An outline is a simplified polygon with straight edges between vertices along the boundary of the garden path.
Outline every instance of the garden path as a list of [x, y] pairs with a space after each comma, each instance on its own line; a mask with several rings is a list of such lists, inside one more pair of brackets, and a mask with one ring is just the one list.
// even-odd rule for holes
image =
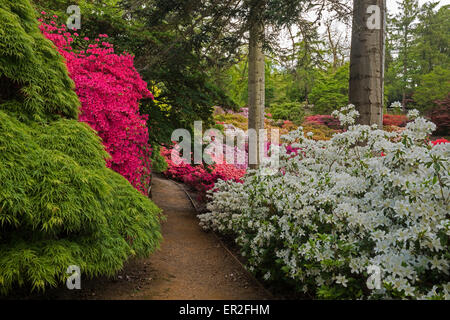
[[164, 241], [161, 246], [161, 250], [153, 255], [150, 259], [150, 268], [154, 270], [154, 280], [140, 297], [152, 299], [263, 299], [267, 297], [260, 287], [251, 281], [243, 269], [225, 250], [213, 234], [204, 232], [199, 225], [195, 210], [182, 189], [171, 181], [155, 177], [153, 181], [153, 199], [158, 206], [163, 209], [167, 219], [162, 225]]
[[227, 251], [216, 237], [211, 233], [204, 232], [199, 225], [195, 210], [182, 188], [172, 181], [159, 177], [154, 177], [152, 190], [153, 200], [164, 212], [167, 220], [162, 223], [163, 240], [160, 250], [156, 252], [148, 259], [137, 259], [130, 261], [115, 279], [101, 278], [90, 280], [82, 279], [82, 289], [71, 291], [61, 288], [46, 298], [67, 299], [139, 299], [170, 300], [174, 299], [191, 300], [197, 299], [214, 300], [218, 299], [235, 300], [270, 299], [267, 292], [256, 283]]

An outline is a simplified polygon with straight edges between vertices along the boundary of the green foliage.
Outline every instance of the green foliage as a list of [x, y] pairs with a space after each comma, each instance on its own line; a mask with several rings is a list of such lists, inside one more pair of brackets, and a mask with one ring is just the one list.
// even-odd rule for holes
[[415, 72], [415, 65], [413, 57], [414, 51], [413, 47], [411, 45], [412, 40], [413, 40], [416, 27], [416, 19], [420, 9], [418, 0], [402, 0], [398, 2], [400, 11], [390, 20], [390, 31], [389, 35], [393, 43], [393, 49], [398, 50], [398, 56], [395, 62], [392, 66], [396, 73], [397, 85], [401, 95], [410, 96], [413, 85], [413, 75]]
[[416, 73], [418, 77], [424, 74], [430, 73], [437, 66], [448, 69], [450, 68], [450, 55], [448, 49], [450, 46], [450, 5], [443, 6], [438, 10], [435, 9], [438, 2], [434, 2], [424, 3], [418, 16], [419, 21], [415, 30], [415, 38], [413, 42], [413, 50], [415, 63], [417, 64]]
[[153, 148], [151, 160], [152, 162], [152, 171], [154, 172], [161, 173], [166, 171], [168, 167], [168, 165], [165, 159], [160, 153], [160, 149], [157, 145], [157, 147]]
[[[431, 76], [425, 76], [432, 73], [436, 68], [440, 68], [439, 74], [450, 68], [450, 55], [448, 51], [450, 44], [450, 6], [446, 5], [437, 10], [438, 2], [428, 2], [418, 8], [416, 0], [402, 0], [401, 7], [397, 14], [388, 20], [388, 30], [386, 56], [385, 92], [388, 106], [394, 102], [403, 100], [403, 94], [405, 99], [404, 103], [409, 108], [415, 107], [415, 102], [422, 110], [436, 107], [432, 99], [427, 100], [420, 90], [423, 85], [431, 85], [431, 79], [440, 80], [439, 75]], [[441, 87], [440, 83], [434, 82], [437, 87]], [[420, 101], [416, 101], [418, 96]]]
[[270, 108], [266, 111], [272, 115], [273, 120], [290, 120], [297, 125], [301, 125], [303, 121], [305, 115], [304, 104], [297, 102], [287, 102], [283, 103], [276, 103], [272, 104]]
[[422, 76], [421, 81], [419, 85], [416, 89], [413, 97], [418, 106], [423, 110], [427, 110], [431, 109], [436, 106], [436, 101], [441, 100], [447, 97], [450, 92], [450, 69], [444, 69], [440, 67], [436, 67], [433, 71], [427, 74]]
[[214, 80], [217, 85], [232, 99], [237, 106], [242, 107], [246, 106], [248, 102], [248, 61], [247, 57], [241, 57], [240, 61], [225, 70], [216, 70], [213, 74]]
[[[3, 108], [15, 113], [21, 118], [37, 121], [46, 121], [50, 115], [58, 114], [62, 116], [73, 118], [77, 117], [79, 101], [72, 89], [74, 84], [67, 74], [62, 58], [53, 47], [50, 41], [41, 36], [35, 21], [35, 13], [29, 5], [25, 5], [23, 1], [13, 2], [2, 0], [0, 10], [0, 75], [1, 83], [0, 104], [3, 104]], [[19, 113], [13, 101], [18, 101], [22, 106]], [[46, 82], [45, 91], [41, 85]], [[16, 17], [22, 17], [21, 21]]]
[[322, 73], [320, 77], [316, 81], [315, 85], [312, 89], [309, 97], [312, 104], [314, 104], [314, 112], [317, 114], [328, 114], [337, 109], [348, 104], [349, 76], [349, 65], [348, 63], [337, 69], [335, 73]]
[[49, 286], [56, 286], [66, 279], [68, 265], [78, 265], [85, 276], [112, 275], [123, 267], [123, 263], [131, 256], [146, 256], [156, 248], [160, 239], [159, 215], [160, 211], [150, 200], [139, 193], [121, 176], [106, 167], [104, 159], [108, 156], [95, 132], [87, 125], [77, 121], [79, 102], [63, 61], [51, 43], [42, 36], [37, 25], [35, 13], [28, 0], [0, 0], [0, 253], [0, 293], [7, 293], [16, 286], [25, 286], [33, 290], [42, 290]]

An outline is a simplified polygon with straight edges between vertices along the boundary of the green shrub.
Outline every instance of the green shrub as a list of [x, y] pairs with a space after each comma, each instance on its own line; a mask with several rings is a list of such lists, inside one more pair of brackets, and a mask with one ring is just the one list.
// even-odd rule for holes
[[106, 167], [105, 159], [108, 155], [95, 132], [87, 125], [77, 121], [79, 103], [62, 58], [50, 42], [43, 37], [39, 31], [34, 11], [28, 0], [0, 1], [0, 217], [0, 293], [6, 294], [13, 288], [19, 286], [42, 290], [49, 286], [56, 286], [67, 279], [66, 269], [71, 265], [79, 265], [84, 276], [112, 275], [121, 269], [125, 261], [131, 256], [147, 256], [157, 247], [160, 239], [159, 210], [150, 200], [139, 193], [121, 176]]
[[348, 104], [349, 96], [348, 98], [349, 88], [349, 65], [348, 63], [337, 69], [335, 73], [323, 73], [316, 82], [310, 93], [309, 98], [310, 101], [314, 106], [313, 110], [315, 114], [329, 114], [333, 111], [338, 109], [343, 106]]
[[273, 120], [289, 120], [293, 122], [297, 125], [300, 125], [303, 121], [305, 115], [304, 104], [297, 102], [287, 102], [283, 103], [275, 103], [271, 105], [268, 111], [272, 116]]
[[422, 76], [420, 84], [417, 88], [413, 96], [414, 100], [421, 109], [424, 110], [429, 111], [436, 108], [438, 104], [437, 101], [439, 100], [443, 100], [447, 97], [450, 92], [450, 70], [440, 67], [436, 67], [433, 71], [429, 73]]
[[153, 148], [151, 161], [152, 163], [152, 171], [155, 172], [160, 173], [164, 172], [168, 169], [168, 165], [165, 159], [160, 153], [160, 146], [156, 146]]

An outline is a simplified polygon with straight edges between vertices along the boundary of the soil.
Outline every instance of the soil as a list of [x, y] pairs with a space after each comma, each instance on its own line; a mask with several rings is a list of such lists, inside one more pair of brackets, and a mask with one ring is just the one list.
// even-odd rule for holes
[[204, 232], [199, 225], [195, 210], [182, 188], [172, 181], [154, 176], [152, 189], [153, 201], [163, 210], [166, 220], [162, 224], [163, 241], [160, 249], [147, 259], [136, 259], [129, 261], [121, 272], [113, 278], [82, 279], [81, 290], [69, 290], [65, 288], [59, 288], [46, 291], [44, 295], [19, 295], [23, 299], [103, 299], [122, 300], [133, 299], [144, 300], [148, 299], [155, 300], [197, 300], [252, 300], [259, 299], [266, 300], [272, 298], [242, 267], [222, 245], [214, 234]]

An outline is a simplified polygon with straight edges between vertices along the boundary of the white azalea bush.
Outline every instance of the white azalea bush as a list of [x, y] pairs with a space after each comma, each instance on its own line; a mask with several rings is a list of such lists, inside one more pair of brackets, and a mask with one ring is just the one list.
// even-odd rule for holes
[[[244, 255], [248, 258], [249, 269], [269, 280], [288, 283], [312, 297], [348, 299], [360, 298], [365, 299], [383, 298], [450, 299], [449, 252], [450, 220], [449, 167], [450, 144], [432, 145], [427, 139], [436, 126], [414, 112], [409, 115], [417, 118], [402, 133], [389, 133], [370, 126], [351, 125], [346, 132], [337, 134], [329, 141], [314, 141], [300, 129], [284, 137], [287, 143], [280, 147], [281, 158], [279, 171], [274, 175], [267, 175], [267, 169], [250, 171], [242, 183], [220, 181], [210, 195], [209, 212], [199, 216], [203, 227], [234, 236]], [[369, 289], [367, 284], [370, 265], [381, 271], [381, 287]], [[335, 114], [350, 125], [349, 115], [358, 116], [351, 105], [345, 109], [345, 114]]]

